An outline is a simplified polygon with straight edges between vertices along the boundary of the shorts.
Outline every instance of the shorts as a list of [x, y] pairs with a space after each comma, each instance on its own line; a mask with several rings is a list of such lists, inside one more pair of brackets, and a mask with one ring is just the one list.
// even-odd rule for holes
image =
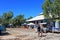
[[39, 33], [44, 31], [42, 30], [38, 30]]

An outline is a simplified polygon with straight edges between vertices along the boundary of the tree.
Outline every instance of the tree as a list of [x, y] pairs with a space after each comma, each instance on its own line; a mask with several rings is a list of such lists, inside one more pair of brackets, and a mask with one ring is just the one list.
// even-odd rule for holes
[[13, 16], [13, 12], [12, 11], [8, 11], [10, 12], [3, 13], [2, 18], [2, 25], [3, 23], [6, 27], [8, 25], [10, 20]]
[[7, 14], [7, 18], [8, 24], [12, 24], [13, 22], [13, 18], [12, 20], [13, 16], [13, 12], [12, 11], [8, 11]]
[[54, 0], [54, 4], [53, 2], [54, 6], [54, 12], [60, 19], [60, 0]]
[[2, 24], [2, 17], [0, 15], [0, 24]]
[[9, 24], [13, 24], [14, 21], [12, 17], [9, 21]]
[[60, 20], [60, 7], [60, 0], [45, 0], [44, 4], [43, 5], [43, 12], [46, 19], [48, 19], [52, 18], [53, 20], [47, 20], [49, 21], [53, 21], [54, 23], [54, 19], [55, 18], [59, 18], [59, 19], [56, 19], [55, 21], [56, 21]]
[[13, 17], [13, 13], [14, 12], [10, 11], [8, 12], [7, 13], [7, 18], [10, 19]]
[[60, 0], [45, 0], [44, 4], [43, 5], [43, 11], [45, 18], [56, 18], [60, 17]]
[[52, 2], [51, 4], [50, 0], [45, 0], [44, 4], [43, 5], [43, 11], [45, 18], [50, 18], [49, 14], [50, 12], [49, 13], [51, 6]]
[[2, 24], [6, 26], [8, 24], [7, 17], [7, 13], [3, 13], [2, 18]]
[[33, 18], [31, 15], [28, 19], [28, 20]]
[[20, 25], [21, 27], [21, 24], [25, 22], [25, 20], [24, 15], [20, 15], [22, 14], [19, 15], [14, 18], [14, 25], [18, 25], [16, 26]]
[[6, 28], [9, 24], [13, 24], [14, 26], [18, 25], [16, 26], [20, 25], [21, 27], [21, 24], [25, 22], [26, 18], [25, 20], [24, 15], [21, 14], [13, 18], [13, 12], [11, 11], [7, 11], [9, 12], [4, 12], [2, 16], [0, 16], [0, 23], [6, 26]]

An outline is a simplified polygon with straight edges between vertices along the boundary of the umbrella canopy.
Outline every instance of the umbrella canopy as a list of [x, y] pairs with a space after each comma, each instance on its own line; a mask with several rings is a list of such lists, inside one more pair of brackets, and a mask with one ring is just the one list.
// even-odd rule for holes
[[28, 25], [25, 23], [23, 24], [21, 25]]
[[42, 24], [48, 24], [46, 23], [39, 23]]
[[36, 25], [33, 23], [28, 23], [30, 24], [26, 24], [29, 25]]

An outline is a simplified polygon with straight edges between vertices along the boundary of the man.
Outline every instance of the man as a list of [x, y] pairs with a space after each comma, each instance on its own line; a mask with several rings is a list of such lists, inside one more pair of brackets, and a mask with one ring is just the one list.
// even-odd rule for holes
[[43, 28], [42, 24], [38, 24], [38, 29], [37, 27], [38, 34], [38, 38], [39, 36], [42, 37], [43, 32]]

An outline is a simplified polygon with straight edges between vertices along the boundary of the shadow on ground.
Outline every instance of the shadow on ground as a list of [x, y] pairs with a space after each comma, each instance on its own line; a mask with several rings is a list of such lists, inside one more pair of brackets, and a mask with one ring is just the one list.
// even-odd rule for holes
[[1, 33], [0, 36], [11, 35], [11, 33], [10, 35], [7, 31], [6, 33]]
[[41, 35], [43, 36], [38, 36], [41, 37], [46, 37], [48, 35]]
[[56, 31], [58, 32], [54, 32], [52, 33], [60, 34], [60, 31]]

